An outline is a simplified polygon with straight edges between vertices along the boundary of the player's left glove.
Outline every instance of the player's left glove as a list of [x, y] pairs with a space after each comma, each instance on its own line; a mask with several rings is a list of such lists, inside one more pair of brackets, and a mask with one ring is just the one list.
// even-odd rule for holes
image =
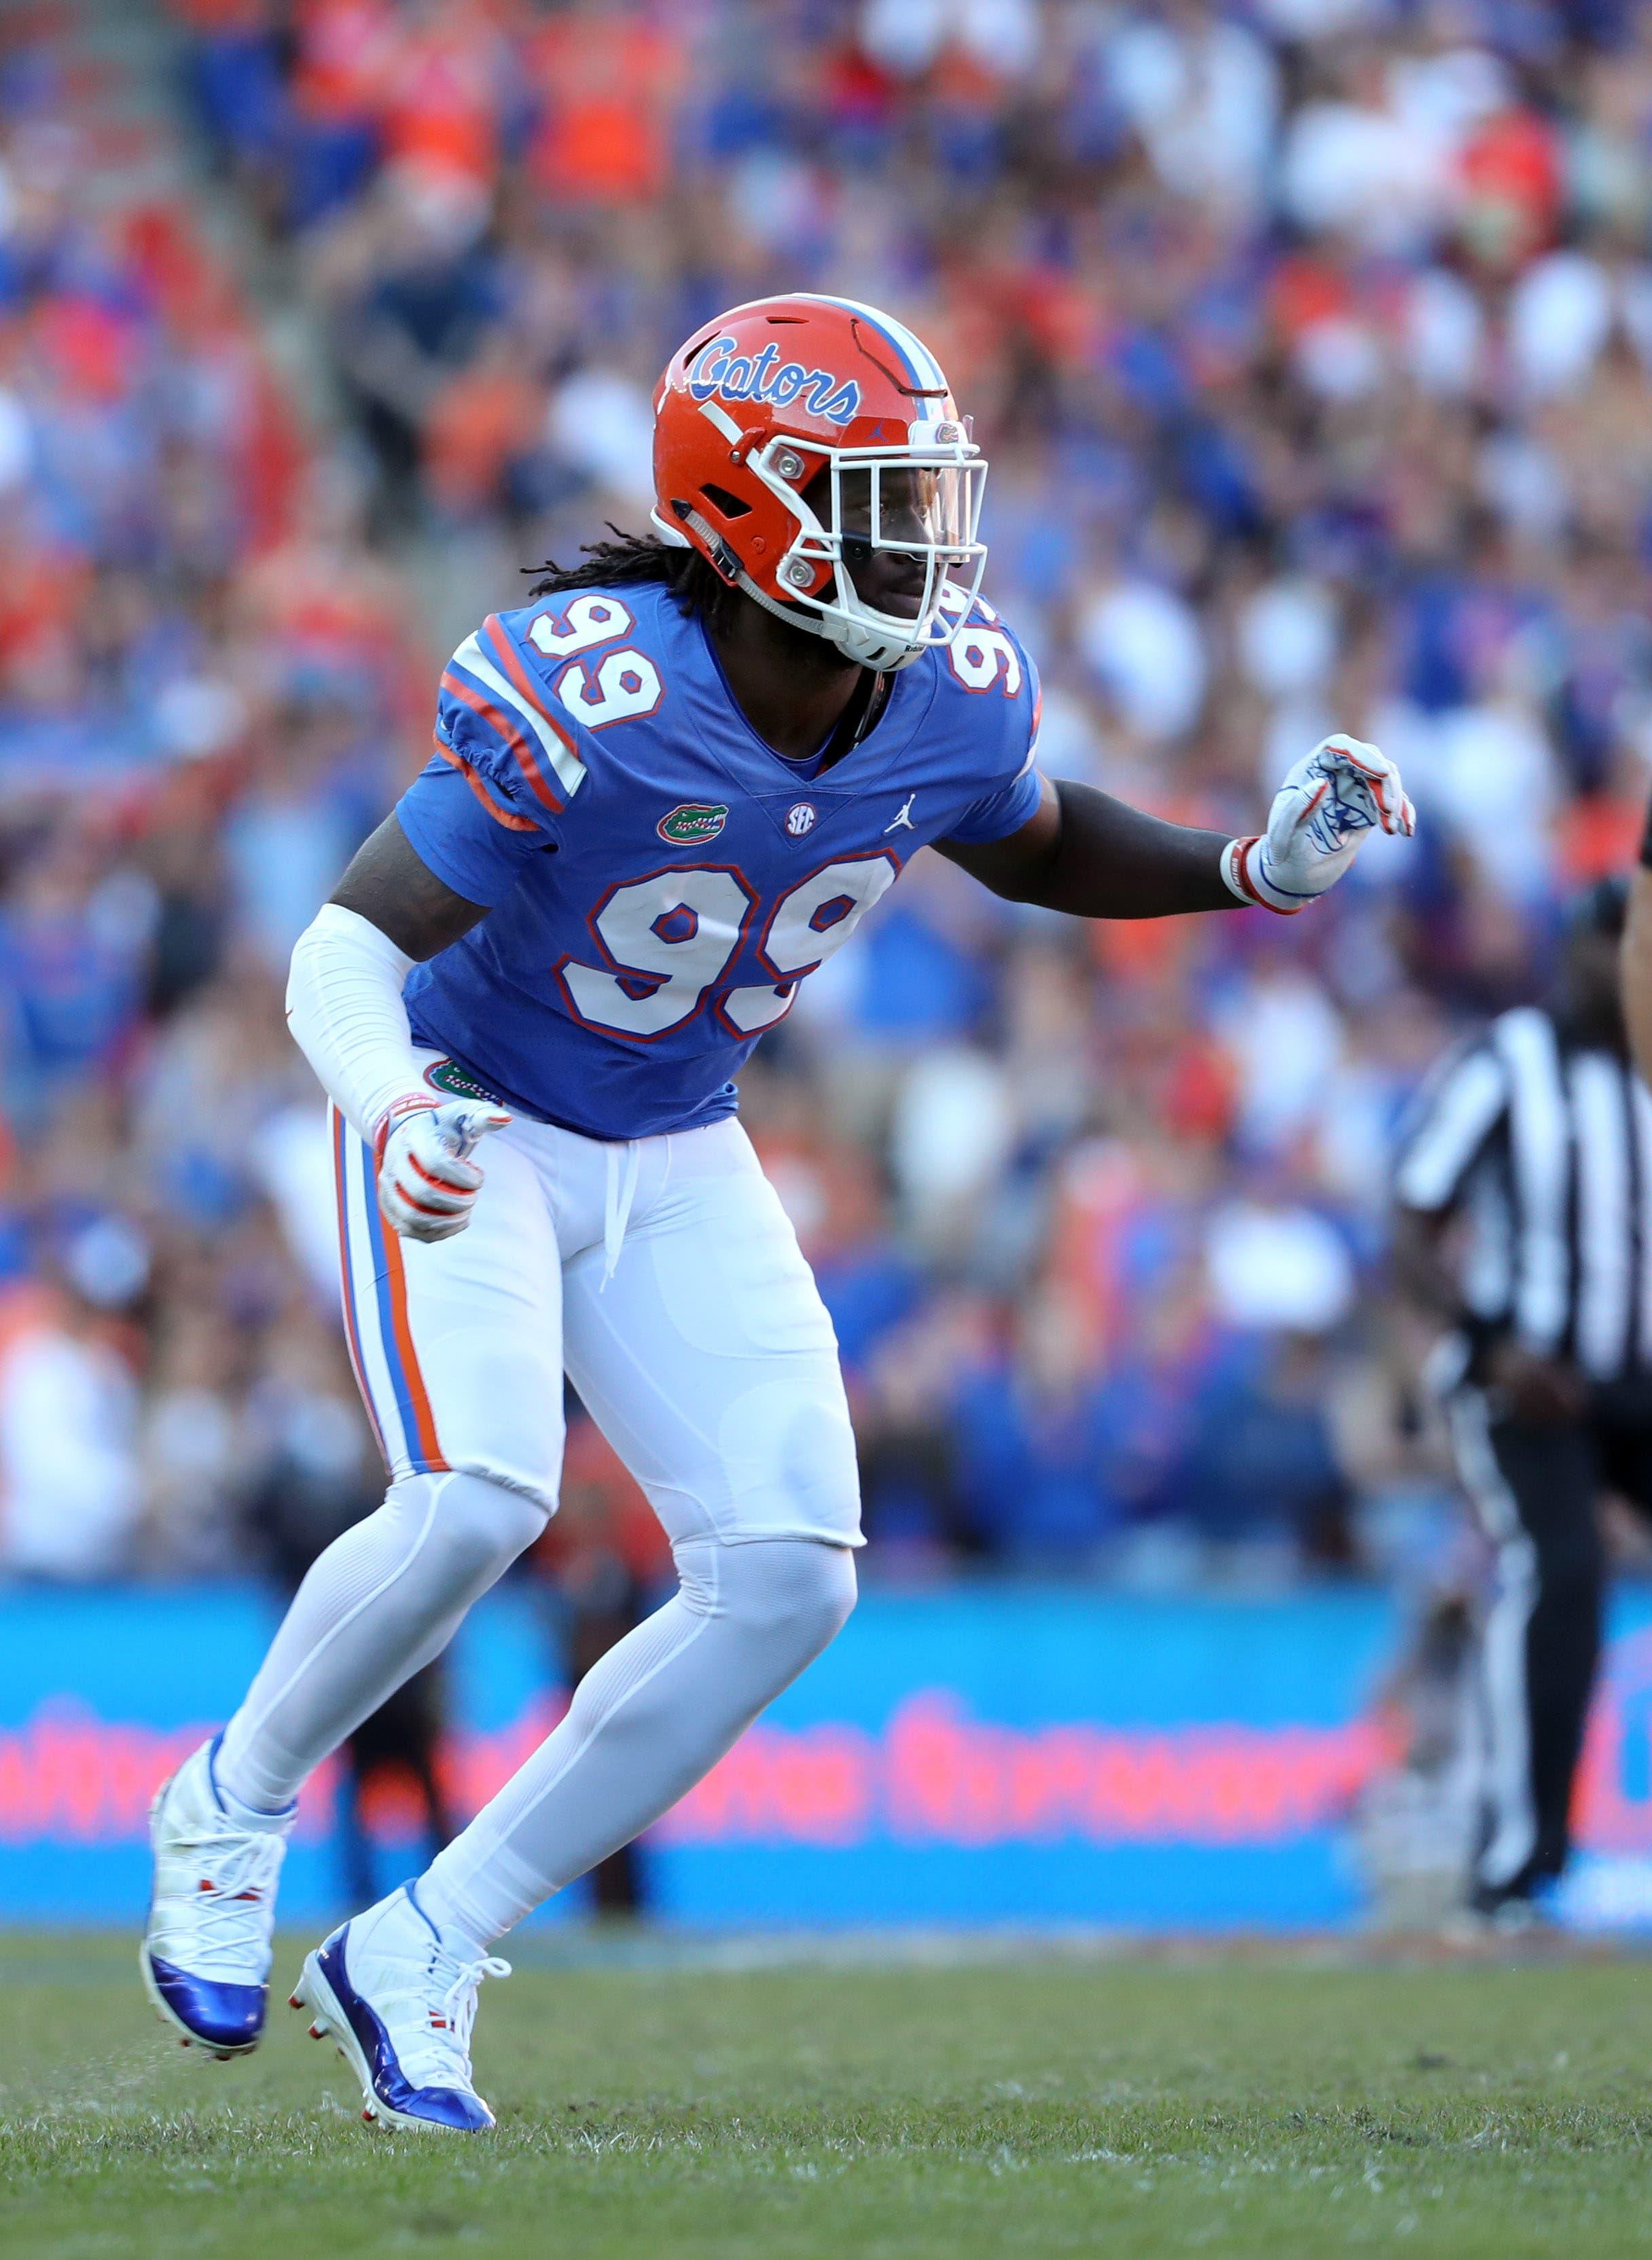
[[484, 1135], [510, 1125], [509, 1112], [484, 1102], [465, 1100], [440, 1105], [411, 1093], [388, 1108], [375, 1138], [378, 1201], [383, 1214], [398, 1235], [423, 1242], [440, 1241], [465, 1229], [483, 1178], [483, 1169], [469, 1157]]
[[1336, 733], [1291, 768], [1274, 800], [1266, 833], [1230, 841], [1221, 858], [1222, 876], [1236, 898], [1284, 914], [1298, 912], [1332, 886], [1350, 864], [1364, 835], [1375, 827], [1394, 835], [1409, 836], [1415, 831], [1415, 812], [1395, 765], [1373, 745]]

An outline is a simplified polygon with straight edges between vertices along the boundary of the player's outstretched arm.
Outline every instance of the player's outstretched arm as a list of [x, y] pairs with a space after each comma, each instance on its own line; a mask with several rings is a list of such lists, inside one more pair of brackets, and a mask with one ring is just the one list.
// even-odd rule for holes
[[1004, 839], [977, 845], [937, 840], [936, 848], [1001, 897], [1091, 917], [1141, 918], [1237, 907], [1236, 898], [1221, 876], [1220, 857], [1227, 844], [1226, 835], [1169, 822], [1142, 812], [1092, 787], [1044, 778], [1038, 808], [1026, 825]]
[[359, 851], [335, 891], [295, 947], [286, 1000], [290, 1027], [333, 1102], [375, 1152], [380, 1207], [398, 1234], [426, 1241], [444, 1240], [464, 1228], [483, 1177], [470, 1155], [482, 1136], [511, 1120], [505, 1110], [478, 1101], [442, 1102], [424, 1081], [403, 999], [403, 985], [412, 965], [452, 944], [487, 913], [458, 894], [424, 864], [392, 814]]
[[1365, 834], [1374, 829], [1409, 835], [1416, 819], [1395, 766], [1370, 745], [1335, 735], [1292, 768], [1276, 797], [1265, 833], [1240, 839], [1158, 819], [1082, 783], [1044, 782], [1039, 806], [1026, 824], [1004, 840], [983, 844], [937, 841], [939, 849], [1001, 896], [1087, 917], [1137, 919], [1258, 905], [1285, 915], [1298, 912], [1328, 889], [1347, 869]]

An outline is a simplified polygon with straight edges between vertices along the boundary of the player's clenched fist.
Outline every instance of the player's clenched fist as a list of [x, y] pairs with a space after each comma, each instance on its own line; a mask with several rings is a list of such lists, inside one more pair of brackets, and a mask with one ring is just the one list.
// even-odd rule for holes
[[1415, 810], [1404, 790], [1397, 766], [1373, 745], [1339, 733], [1327, 738], [1289, 770], [1273, 804], [1265, 833], [1232, 841], [1224, 855], [1224, 876], [1235, 895], [1284, 914], [1300, 911], [1342, 876], [1367, 832], [1377, 828], [1391, 834], [1410, 836], [1415, 830]]
[[399, 1235], [428, 1243], [446, 1240], [466, 1228], [484, 1172], [469, 1156], [483, 1137], [508, 1125], [511, 1118], [507, 1111], [484, 1102], [460, 1100], [438, 1105], [415, 1095], [394, 1104], [385, 1113], [375, 1139], [378, 1202], [384, 1217]]

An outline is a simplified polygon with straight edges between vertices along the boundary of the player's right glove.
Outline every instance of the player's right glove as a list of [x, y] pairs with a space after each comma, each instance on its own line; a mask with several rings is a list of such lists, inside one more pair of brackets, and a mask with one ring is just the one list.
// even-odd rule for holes
[[445, 1240], [465, 1229], [484, 1174], [469, 1157], [483, 1137], [510, 1124], [510, 1112], [483, 1101], [458, 1100], [439, 1105], [416, 1093], [393, 1102], [380, 1121], [375, 1141], [377, 1193], [381, 1211], [397, 1235], [428, 1243]]
[[1221, 864], [1223, 877], [1237, 898], [1285, 914], [1298, 912], [1329, 889], [1349, 867], [1362, 839], [1372, 830], [1408, 837], [1415, 831], [1416, 815], [1395, 764], [1375, 746], [1337, 733], [1291, 768], [1276, 797], [1264, 833], [1228, 842]]

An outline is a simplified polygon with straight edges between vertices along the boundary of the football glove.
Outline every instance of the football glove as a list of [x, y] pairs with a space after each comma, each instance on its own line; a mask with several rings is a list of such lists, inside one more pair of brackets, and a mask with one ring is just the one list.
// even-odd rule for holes
[[440, 1241], [465, 1229], [484, 1174], [469, 1156], [483, 1137], [510, 1124], [510, 1112], [488, 1102], [461, 1100], [439, 1105], [415, 1093], [392, 1103], [379, 1124], [375, 1141], [377, 1192], [381, 1211], [397, 1235], [425, 1242]]
[[1409, 836], [1415, 831], [1415, 809], [1405, 792], [1397, 766], [1374, 746], [1338, 733], [1328, 738], [1291, 768], [1277, 795], [1264, 833], [1230, 841], [1222, 857], [1222, 875], [1235, 897], [1283, 914], [1298, 912], [1332, 886], [1350, 864], [1364, 835], [1376, 827], [1393, 835]]

